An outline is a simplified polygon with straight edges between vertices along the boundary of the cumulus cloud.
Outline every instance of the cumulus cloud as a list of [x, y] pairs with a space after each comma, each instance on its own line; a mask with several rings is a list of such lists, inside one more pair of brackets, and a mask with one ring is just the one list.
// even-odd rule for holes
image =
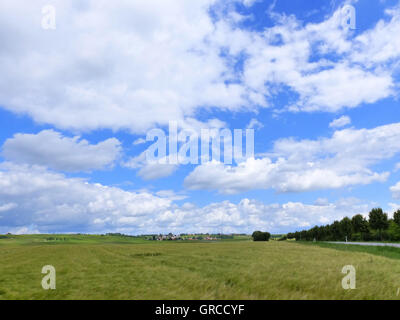
[[63, 136], [62, 134], [53, 130], [45, 130], [35, 134], [24, 134], [18, 133], [4, 143], [2, 155], [8, 160], [19, 163], [34, 164], [45, 166], [53, 169], [72, 172], [98, 170], [112, 165], [119, 156], [121, 152], [120, 142], [115, 138], [111, 138], [94, 145], [83, 139], [77, 136], [72, 138]]
[[8, 211], [17, 207], [17, 204], [13, 203], [5, 203], [7, 204], [0, 205], [0, 212], [3, 212]]
[[253, 129], [258, 130], [263, 128], [264, 126], [261, 122], [254, 118], [253, 119], [252, 118], [246, 128], [249, 129]]
[[131, 158], [122, 164], [124, 167], [132, 169], [138, 169], [138, 175], [145, 180], [154, 180], [167, 177], [173, 174], [178, 168], [178, 164], [172, 164], [168, 163], [167, 159], [163, 159], [166, 161], [158, 160], [148, 160], [146, 157], [146, 151], [137, 156]]
[[[375, 59], [368, 60], [367, 45], [361, 45], [363, 37], [369, 34], [375, 36], [381, 32], [386, 33], [382, 41], [374, 44], [375, 49], [391, 45], [390, 35], [389, 31], [400, 26], [398, 19], [392, 19], [388, 22], [380, 21], [377, 26], [357, 38], [353, 38], [350, 30], [342, 28], [342, 19], [339, 8], [331, 17], [320, 23], [309, 23], [305, 25], [292, 16], [287, 16], [276, 13], [272, 15], [276, 19], [275, 26], [268, 28], [262, 33], [252, 33], [244, 50], [248, 57], [243, 66], [243, 77], [245, 85], [255, 91], [269, 96], [281, 88], [286, 91], [290, 90], [300, 97], [286, 108], [290, 111], [318, 111], [335, 112], [345, 107], [352, 108], [356, 107], [363, 103], [372, 103], [394, 94], [393, 63], [389, 56], [382, 58], [382, 64]], [[339, 60], [332, 60], [332, 54], [341, 56]], [[388, 26], [384, 31], [380, 31], [380, 25]], [[234, 40], [228, 37], [226, 41], [226, 45]], [[400, 10], [395, 8], [396, 16]]]
[[244, 199], [236, 204], [227, 201], [210, 204], [201, 208], [189, 202], [179, 206], [172, 199], [182, 200], [175, 193], [167, 192], [157, 195], [146, 191], [136, 192], [90, 183], [84, 180], [66, 177], [37, 166], [17, 165], [3, 162], [0, 166], [0, 203], [18, 203], [18, 206], [11, 206], [6, 210], [0, 212], [0, 233], [9, 232], [17, 233], [48, 232], [106, 232], [110, 230], [136, 234], [166, 232], [251, 232], [260, 228], [274, 232], [291, 231], [295, 228], [327, 223], [344, 216], [368, 212], [370, 205], [355, 199], [343, 199], [333, 203], [328, 202], [311, 205], [295, 202], [283, 204], [265, 204], [256, 200]]
[[280, 192], [300, 192], [324, 189], [339, 188], [354, 185], [385, 181], [389, 177], [389, 172], [373, 172], [370, 167], [385, 159], [389, 159], [400, 152], [400, 123], [369, 129], [346, 129], [335, 132], [331, 138], [322, 138], [315, 140], [306, 140], [282, 139], [275, 142], [273, 150], [268, 156], [258, 159], [250, 158], [236, 166], [225, 166], [221, 163], [214, 161], [196, 167], [185, 179], [185, 185], [189, 188], [197, 190], [217, 190], [222, 193], [235, 193], [255, 189], [274, 189]]
[[355, 38], [354, 46], [355, 50], [351, 53], [351, 60], [358, 63], [361, 63], [368, 67], [376, 65], [383, 66], [395, 62], [400, 56], [400, 40], [399, 38], [391, 36], [400, 32], [400, 7], [399, 5], [390, 9], [386, 9], [385, 13], [388, 19], [384, 20], [379, 20], [374, 28], [361, 34]]
[[0, 203], [18, 203], [18, 206], [6, 211], [1, 212], [0, 217], [2, 231], [7, 226], [11, 228], [30, 226], [36, 226], [42, 232], [52, 231], [57, 232], [64, 230], [78, 232], [84, 229], [97, 230], [101, 228], [117, 228], [128, 221], [137, 228], [146, 223], [147, 216], [164, 210], [171, 205], [171, 199], [158, 197], [146, 192], [128, 192], [118, 188], [89, 183], [84, 180], [76, 178], [67, 178], [61, 174], [52, 172], [37, 166], [17, 165], [9, 163], [3, 163], [0, 167]]
[[[0, 106], [19, 114], [27, 114], [35, 121], [78, 132], [102, 129], [127, 130], [141, 134], [156, 126], [166, 126], [170, 120], [175, 120], [186, 129], [212, 125], [194, 118], [211, 110], [235, 112], [254, 111], [266, 107], [274, 107], [275, 111], [310, 112], [318, 111], [335, 112], [396, 95], [400, 40], [392, 37], [400, 31], [400, 7], [388, 10], [386, 16], [373, 27], [355, 37], [350, 30], [342, 29], [339, 10], [322, 22], [305, 24], [294, 17], [272, 12], [274, 5], [268, 11], [275, 25], [259, 30], [245, 28], [242, 23], [247, 18], [236, 11], [234, 5], [217, 0], [88, 1], [84, 4], [55, 0], [57, 30], [42, 30], [40, 22], [41, 9], [48, 1], [1, 0], [0, 5], [0, 71]], [[112, 165], [120, 154], [120, 143], [116, 138], [93, 144], [78, 137], [69, 138], [51, 129], [35, 134], [17, 134], [3, 145], [4, 158], [20, 164], [2, 164], [0, 168], [0, 228], [20, 232], [124, 230], [131, 232], [164, 232], [166, 228], [185, 231], [206, 231], [221, 227], [224, 232], [265, 228], [270, 230], [326, 222], [347, 212], [352, 215], [366, 208], [352, 203], [330, 203], [325, 199], [319, 199], [312, 205], [299, 203], [265, 204], [246, 199], [235, 205], [229, 201], [201, 207], [188, 203], [177, 207], [174, 195], [130, 192], [77, 179], [70, 179], [47, 168], [71, 172], [98, 170]], [[270, 153], [256, 159], [249, 159], [234, 166], [226, 166], [214, 161], [197, 167], [185, 180], [185, 185], [193, 189], [212, 189], [226, 194], [255, 189], [274, 189], [280, 192], [297, 192], [341, 187], [385, 181], [390, 173], [377, 171], [374, 165], [400, 152], [399, 125], [395, 124], [373, 129], [335, 131], [332, 137], [313, 140], [284, 139], [276, 141]], [[123, 164], [138, 171], [138, 175], [147, 180], [170, 176], [178, 166], [144, 162], [142, 153]], [[276, 106], [272, 102], [283, 91], [290, 97], [288, 106]], [[341, 128], [347, 120], [340, 118], [331, 123], [332, 128]], [[234, 0], [248, 7], [256, 0]], [[256, 120], [249, 123], [249, 127], [261, 127]], [[226, 125], [213, 118], [214, 127]], [[398, 194], [397, 185], [391, 188], [394, 197]], [[145, 141], [139, 138], [134, 145]]]
[[[0, 66], [3, 76], [0, 80], [0, 104], [9, 110], [30, 115], [36, 122], [49, 123], [62, 129], [91, 130], [100, 128], [125, 129], [142, 133], [154, 126], [167, 124], [169, 120], [185, 121], [186, 117], [193, 117], [199, 109], [212, 107], [232, 111], [251, 110], [272, 105], [269, 100], [281, 88], [288, 88], [300, 97], [287, 108], [294, 111], [323, 111], [334, 112], [345, 107], [356, 107], [362, 103], [372, 103], [393, 94], [395, 85], [392, 75], [395, 69], [393, 61], [399, 56], [392, 34], [396, 34], [400, 27], [398, 7], [388, 12], [389, 20], [382, 20], [373, 28], [354, 38], [349, 30], [342, 29], [339, 10], [323, 22], [303, 24], [292, 16], [275, 14], [275, 25], [260, 32], [243, 29], [239, 19], [230, 19], [235, 7], [217, 0], [116, 1], [90, 1], [83, 5], [72, 2], [55, 1], [57, 30], [41, 30], [40, 13], [45, 1], [2, 0], [0, 6], [1, 38]], [[217, 4], [225, 7], [224, 14], [209, 15]], [[251, 6], [254, 0], [242, 0], [243, 5]], [[243, 65], [242, 70], [237, 70], [237, 64]], [[340, 54], [342, 59], [331, 59]]]
[[342, 117], [336, 119], [332, 121], [329, 125], [329, 127], [334, 128], [340, 128], [345, 126], [351, 124], [351, 120], [350, 117], [346, 116], [342, 116]]
[[367, 184], [378, 181], [383, 182], [389, 177], [387, 173], [378, 174], [370, 171], [349, 173], [345, 168], [330, 169], [327, 167], [321, 167], [321, 164], [314, 163], [298, 164], [283, 159], [273, 162], [269, 158], [259, 159], [252, 158], [241, 163], [236, 167], [224, 166], [223, 164], [215, 162], [210, 162], [194, 169], [185, 180], [185, 185], [192, 190], [217, 190], [221, 193], [228, 194], [234, 194], [256, 189], [274, 189], [280, 192], [301, 192], [337, 188], [360, 184]]
[[186, 116], [192, 115], [199, 106], [207, 107], [214, 106], [228, 110], [236, 110], [252, 101], [244, 86], [228, 82], [232, 74], [227, 62], [220, 54], [220, 48], [207, 44], [207, 38], [213, 34], [214, 26], [209, 11], [215, 0], [186, 1], [182, 0], [117, 1], [112, 3], [104, 0], [90, 1], [83, 5], [58, 1], [52, 3], [56, 10], [57, 30], [42, 30], [40, 22], [40, 13], [45, 1], [32, 2], [4, 0], [0, 3], [1, 38], [0, 67], [4, 76], [0, 82], [0, 104], [11, 111], [28, 113], [34, 120], [52, 124], [60, 128], [83, 130], [89, 130], [101, 128], [128, 129], [134, 132], [144, 132], [154, 126], [167, 124], [169, 120], [183, 121]]
[[391, 187], [390, 188], [391, 194], [392, 192], [392, 197], [396, 199], [400, 199], [400, 182], [397, 183], [397, 184]]
[[15, 234], [15, 235], [30, 234], [40, 234], [40, 231], [36, 230], [38, 229], [33, 228], [30, 226], [23, 226], [25, 227], [21, 227], [13, 228], [9, 229], [8, 233]]
[[[202, 122], [192, 118], [187, 118], [185, 122], [174, 123], [175, 128], [170, 127], [168, 132], [161, 131], [157, 132], [166, 139], [166, 143], [169, 144], [168, 137], [176, 134], [177, 149], [178, 155], [165, 146], [165, 153], [168, 149], [169, 154], [165, 157], [158, 160], [158, 156], [153, 159], [147, 159], [147, 150], [138, 155], [127, 160], [122, 163], [124, 167], [138, 170], [138, 175], [145, 180], [153, 180], [170, 176], [177, 170], [180, 164], [188, 163], [192, 160], [199, 162], [203, 160], [199, 157], [201, 153], [198, 149], [198, 154], [194, 154], [192, 159], [191, 155], [180, 153], [181, 149], [191, 138], [195, 143], [202, 142], [202, 137], [201, 133], [202, 129], [207, 129], [210, 136], [209, 138], [215, 137], [222, 129], [226, 128], [226, 123], [217, 119], [210, 119], [206, 122]], [[168, 157], [171, 156], [177, 156], [177, 164], [170, 163]], [[220, 152], [219, 146], [214, 146], [216, 152]], [[209, 143], [209, 140], [205, 140], [204, 143]]]
[[389, 209], [390, 207], [389, 215], [388, 213], [389, 218], [393, 218], [393, 216], [394, 212], [395, 212], [400, 209], [400, 204], [396, 203], [389, 203]]

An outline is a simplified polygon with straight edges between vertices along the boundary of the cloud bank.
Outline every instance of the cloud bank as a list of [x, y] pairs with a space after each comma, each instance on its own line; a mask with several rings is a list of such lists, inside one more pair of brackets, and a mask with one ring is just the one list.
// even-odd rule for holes
[[222, 193], [231, 194], [256, 189], [274, 189], [279, 192], [301, 192], [325, 189], [341, 188], [361, 184], [369, 184], [373, 182], [384, 182], [390, 175], [388, 171], [374, 172], [370, 167], [386, 159], [390, 159], [400, 152], [400, 124], [396, 123], [371, 129], [347, 129], [335, 131], [331, 138], [322, 138], [314, 140], [281, 139], [275, 142], [273, 149], [267, 156], [255, 159], [251, 158], [237, 166], [226, 166], [218, 162], [210, 162], [197, 167], [185, 178], [185, 184], [188, 188], [196, 190], [217, 190]]
[[114, 187], [109, 187], [74, 178], [68, 178], [61, 174], [49, 171], [41, 167], [3, 163], [0, 167], [0, 233], [11, 232], [65, 232], [69, 231], [97, 233], [115, 231], [137, 234], [168, 232], [251, 232], [260, 228], [277, 232], [324, 223], [340, 218], [347, 214], [366, 213], [370, 206], [355, 199], [343, 199], [335, 203], [327, 203], [304, 204], [299, 202], [291, 202], [284, 204], [266, 204], [254, 200], [244, 199], [236, 204], [226, 201], [199, 207], [191, 203], [175, 204], [174, 200], [175, 196], [169, 192], [154, 194], [145, 191], [139, 192], [130, 192]]
[[[199, 109], [214, 108], [221, 111], [255, 111], [260, 108], [272, 107], [273, 97], [283, 90], [294, 93], [298, 97], [287, 105], [275, 106], [278, 110], [335, 112], [344, 108], [353, 108], [365, 103], [373, 103], [395, 94], [395, 80], [393, 75], [397, 69], [396, 61], [400, 54], [399, 40], [392, 36], [400, 31], [400, 8], [387, 11], [386, 19], [378, 22], [376, 26], [356, 37], [348, 30], [342, 28], [340, 9], [324, 22], [303, 24], [294, 17], [271, 13], [269, 19], [274, 20], [274, 26], [258, 31], [243, 28], [241, 16], [233, 6], [217, 0], [113, 1], [101, 0], [89, 1], [84, 5], [73, 2], [54, 1], [57, 17], [57, 30], [42, 30], [40, 22], [40, 13], [45, 1], [2, 0], [0, 6], [0, 12], [2, 49], [0, 53], [0, 68], [5, 76], [0, 79], [0, 105], [16, 113], [28, 113], [36, 122], [51, 124], [58, 128], [85, 131], [106, 128], [115, 130], [126, 129], [140, 134], [155, 126], [166, 125], [169, 120], [183, 121], [194, 116]], [[250, 7], [254, 1], [237, 1]]]

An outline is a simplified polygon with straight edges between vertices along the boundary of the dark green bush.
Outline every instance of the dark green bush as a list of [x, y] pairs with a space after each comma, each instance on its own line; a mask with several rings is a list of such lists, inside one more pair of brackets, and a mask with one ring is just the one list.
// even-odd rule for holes
[[271, 234], [267, 232], [255, 231], [252, 235], [253, 241], [269, 241]]

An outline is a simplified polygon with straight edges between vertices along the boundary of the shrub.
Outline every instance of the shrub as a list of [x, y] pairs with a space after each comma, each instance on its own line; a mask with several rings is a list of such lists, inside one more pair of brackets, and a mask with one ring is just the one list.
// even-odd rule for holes
[[269, 241], [271, 234], [267, 232], [255, 231], [252, 235], [253, 241]]

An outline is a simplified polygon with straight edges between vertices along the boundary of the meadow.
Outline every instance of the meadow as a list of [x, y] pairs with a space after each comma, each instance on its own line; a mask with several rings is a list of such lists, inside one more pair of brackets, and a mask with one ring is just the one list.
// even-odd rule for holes
[[[149, 241], [142, 238], [107, 236], [63, 235], [37, 235], [33, 236], [12, 236], [0, 238], [0, 299], [204, 299], [397, 299], [400, 286], [400, 248], [386, 256], [364, 248], [347, 249], [285, 241], [253, 242], [244, 238], [236, 241], [162, 241]], [[41, 286], [42, 277], [41, 270], [44, 265], [53, 265], [56, 270], [56, 290], [43, 290]], [[356, 290], [343, 290], [341, 283], [344, 276], [341, 272], [344, 265], [353, 265], [357, 271]]]

